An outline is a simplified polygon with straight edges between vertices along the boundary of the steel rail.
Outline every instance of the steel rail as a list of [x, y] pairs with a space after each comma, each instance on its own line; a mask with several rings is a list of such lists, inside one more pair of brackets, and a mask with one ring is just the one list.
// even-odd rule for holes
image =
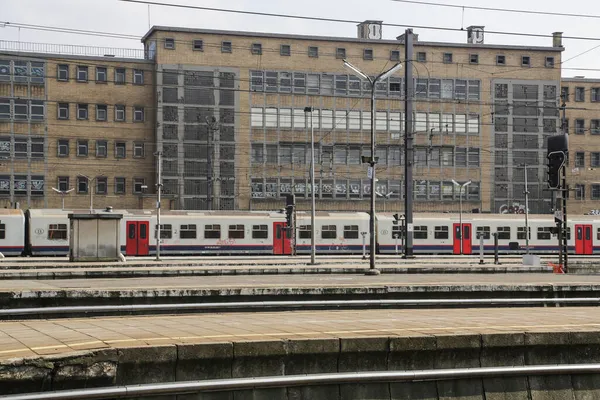
[[246, 390], [251, 389], [362, 383], [379, 383], [448, 380], [518, 376], [572, 374], [587, 374], [600, 373], [600, 364], [567, 364], [563, 365], [549, 365], [449, 369], [402, 371], [381, 371], [281, 376], [194, 381], [160, 383], [59, 391], [21, 394], [0, 397], [3, 400], [82, 400], [164, 395], [174, 395], [203, 392]]
[[500, 305], [504, 306], [525, 305], [564, 304], [600, 304], [600, 298], [592, 297], [582, 297], [580, 298], [502, 298], [480, 299], [403, 299], [337, 300], [297, 301], [261, 301], [239, 302], [197, 303], [155, 304], [119, 305], [78, 306], [44, 307], [26, 308], [0, 309], [0, 318], [5, 317], [31, 315], [60, 314], [84, 314], [130, 312], [157, 311], [205, 311], [209, 310], [248, 309], [256, 310], [278, 308], [284, 309], [319, 308], [336, 308], [402, 306], [465, 306]]

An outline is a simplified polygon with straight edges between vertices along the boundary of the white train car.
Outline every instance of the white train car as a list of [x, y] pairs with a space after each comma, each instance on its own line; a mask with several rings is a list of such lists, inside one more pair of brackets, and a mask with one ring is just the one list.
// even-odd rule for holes
[[[161, 254], [168, 255], [248, 254], [284, 254], [285, 235], [282, 234], [286, 216], [280, 213], [270, 212], [250, 212], [170, 211], [161, 214]], [[141, 256], [156, 254], [156, 242], [155, 233], [157, 221], [155, 211], [125, 211], [121, 228], [122, 246], [123, 253], [128, 256]]]
[[[369, 214], [361, 212], [329, 212], [321, 211], [316, 213], [315, 218], [315, 245], [317, 253], [326, 254], [362, 254], [363, 246], [363, 231], [365, 234], [366, 246], [366, 250], [369, 251]], [[296, 217], [297, 233], [297, 254], [303, 254], [310, 253], [311, 245], [311, 216], [309, 212], [298, 212]]]
[[69, 225], [68, 214], [75, 211], [71, 211], [58, 209], [30, 209], [26, 211], [27, 223], [27, 253], [33, 256], [63, 256], [68, 255], [69, 249]]
[[0, 209], [0, 253], [6, 256], [19, 256], [25, 251], [25, 218], [22, 210], [14, 209]]
[[[415, 214], [413, 225], [413, 249], [416, 254], [478, 254], [480, 246], [480, 239], [482, 235], [485, 253], [494, 253], [494, 233], [498, 234], [498, 247], [500, 253], [523, 253], [526, 248], [526, 232], [524, 215], [491, 214], [462, 214], [462, 235], [459, 216], [455, 214]], [[600, 219], [594, 216], [573, 216], [569, 218], [567, 240], [569, 252], [577, 255], [600, 254]], [[531, 252], [537, 254], [557, 253], [558, 249], [557, 236], [552, 234], [555, 224], [553, 215], [529, 215], [529, 247]], [[382, 213], [377, 215], [379, 253], [386, 254], [402, 253], [405, 237], [403, 223], [394, 224], [393, 214]]]

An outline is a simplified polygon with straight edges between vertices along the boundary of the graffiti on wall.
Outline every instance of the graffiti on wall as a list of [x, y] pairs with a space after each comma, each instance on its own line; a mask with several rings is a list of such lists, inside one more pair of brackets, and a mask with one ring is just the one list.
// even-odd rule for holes
[[525, 214], [525, 212], [526, 208], [524, 204], [516, 203], [518, 202], [514, 202], [510, 204], [504, 204], [500, 206], [499, 211], [500, 214]]

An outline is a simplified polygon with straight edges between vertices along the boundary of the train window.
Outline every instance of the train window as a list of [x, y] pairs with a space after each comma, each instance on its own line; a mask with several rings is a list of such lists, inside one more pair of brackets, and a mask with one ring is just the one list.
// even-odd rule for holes
[[344, 238], [347, 239], [358, 239], [359, 236], [359, 232], [358, 225], [351, 225], [347, 226], [344, 226]]
[[143, 223], [141, 224], [140, 225], [140, 239], [146, 239], [147, 237], [147, 225]]
[[392, 229], [392, 238], [397, 239], [404, 239], [405, 237], [405, 230], [404, 226], [393, 226]]
[[337, 229], [336, 225], [323, 225], [321, 228], [321, 238], [324, 239], [333, 239], [337, 238]]
[[570, 240], [571, 238], [571, 228], [569, 227], [567, 227], [567, 240]]
[[585, 240], [589, 241], [590, 239], [591, 241], [591, 228], [587, 227], [585, 229]]
[[221, 237], [221, 226], [219, 225], [205, 225], [204, 232], [204, 238], [207, 239], [220, 239]]
[[597, 240], [600, 240], [600, 228], [598, 228], [597, 231]]
[[136, 225], [135, 223], [131, 223], [128, 227], [128, 238], [131, 239], [135, 239], [136, 237]]
[[510, 235], [511, 228], [506, 226], [504, 227], [497, 227], [497, 232], [499, 241], [500, 240], [510, 240], [511, 233]]
[[537, 239], [540, 240], [550, 240], [552, 235], [552, 227], [538, 227], [537, 232]]
[[479, 226], [481, 227], [477, 227], [476, 233], [477, 235], [476, 236], [478, 239], [480, 235], [483, 235], [484, 239], [490, 239], [491, 233], [490, 227], [488, 226]]
[[179, 235], [180, 235], [180, 239], [196, 239], [197, 237], [197, 226], [194, 224], [189, 224], [187, 225], [181, 225]]
[[583, 234], [582, 230], [584, 230], [580, 227], [579, 226], [576, 230], [576, 240], [580, 241], [581, 240], [583, 239]]
[[0, 224], [0, 239], [5, 239], [6, 237], [6, 228], [5, 224]]
[[299, 238], [302, 239], [311, 239], [311, 238], [312, 230], [311, 232], [312, 226], [310, 225], [301, 225], [299, 228]]
[[436, 226], [434, 230], [434, 238], [437, 239], [448, 239], [449, 237], [449, 227], [447, 226]]
[[160, 227], [160, 238], [163, 239], [171, 239], [172, 237], [172, 225], [170, 224], [161, 224]]
[[[526, 227], [518, 227], [517, 234], [517, 239], [520, 240], [525, 240], [526, 238]], [[529, 228], [529, 239], [531, 239], [531, 228]]]
[[244, 229], [244, 225], [229, 225], [229, 239], [244, 239], [245, 235]]
[[252, 232], [252, 238], [255, 239], [267, 239], [268, 237], [268, 226], [266, 225], [253, 225]]
[[428, 237], [428, 235], [427, 226], [414, 226], [414, 239], [427, 239]]
[[50, 224], [48, 230], [48, 240], [67, 240], [67, 225], [65, 224]]

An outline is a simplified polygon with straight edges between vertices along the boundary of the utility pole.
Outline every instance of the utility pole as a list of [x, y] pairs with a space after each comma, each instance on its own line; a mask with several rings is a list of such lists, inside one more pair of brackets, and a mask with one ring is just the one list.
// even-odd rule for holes
[[311, 159], [310, 170], [311, 192], [311, 260], [310, 265], [316, 265], [315, 257], [316, 259], [315, 234], [316, 231], [315, 226], [316, 207], [315, 198], [315, 157], [314, 134], [313, 115], [313, 111], [314, 111], [312, 107], [305, 107], [305, 113], [310, 112], [311, 140]]
[[160, 235], [161, 229], [160, 221], [161, 213], [161, 203], [162, 181], [162, 152], [158, 151], [154, 154], [157, 156], [157, 181], [156, 186], [157, 200], [156, 209], [157, 215], [156, 238], [156, 261], [160, 261], [160, 243], [161, 239]]
[[404, 175], [405, 183], [405, 213], [406, 235], [406, 245], [404, 248], [404, 254], [403, 258], [413, 258], [413, 177], [413, 104], [414, 88], [412, 64], [413, 58], [413, 33], [412, 29], [406, 29], [405, 34], [405, 177]]
[[[563, 240], [561, 244], [561, 248], [564, 252], [564, 260], [563, 269], [564, 273], [568, 273], [568, 255], [567, 214], [567, 199], [569, 192], [569, 190], [566, 179], [566, 175], [568, 160], [568, 150], [567, 148], [566, 159], [562, 169], [562, 225], [561, 229]], [[568, 133], [566, 119], [566, 103], [563, 99], [562, 108], [563, 134], [565, 139], [568, 143]]]
[[524, 163], [524, 168], [525, 188], [524, 192], [525, 196], [525, 220], [526, 242], [526, 254], [529, 254], [530, 249], [529, 246], [529, 222], [528, 217], [529, 213], [528, 206], [529, 193], [528, 186], [528, 171], [527, 169], [528, 165]]

